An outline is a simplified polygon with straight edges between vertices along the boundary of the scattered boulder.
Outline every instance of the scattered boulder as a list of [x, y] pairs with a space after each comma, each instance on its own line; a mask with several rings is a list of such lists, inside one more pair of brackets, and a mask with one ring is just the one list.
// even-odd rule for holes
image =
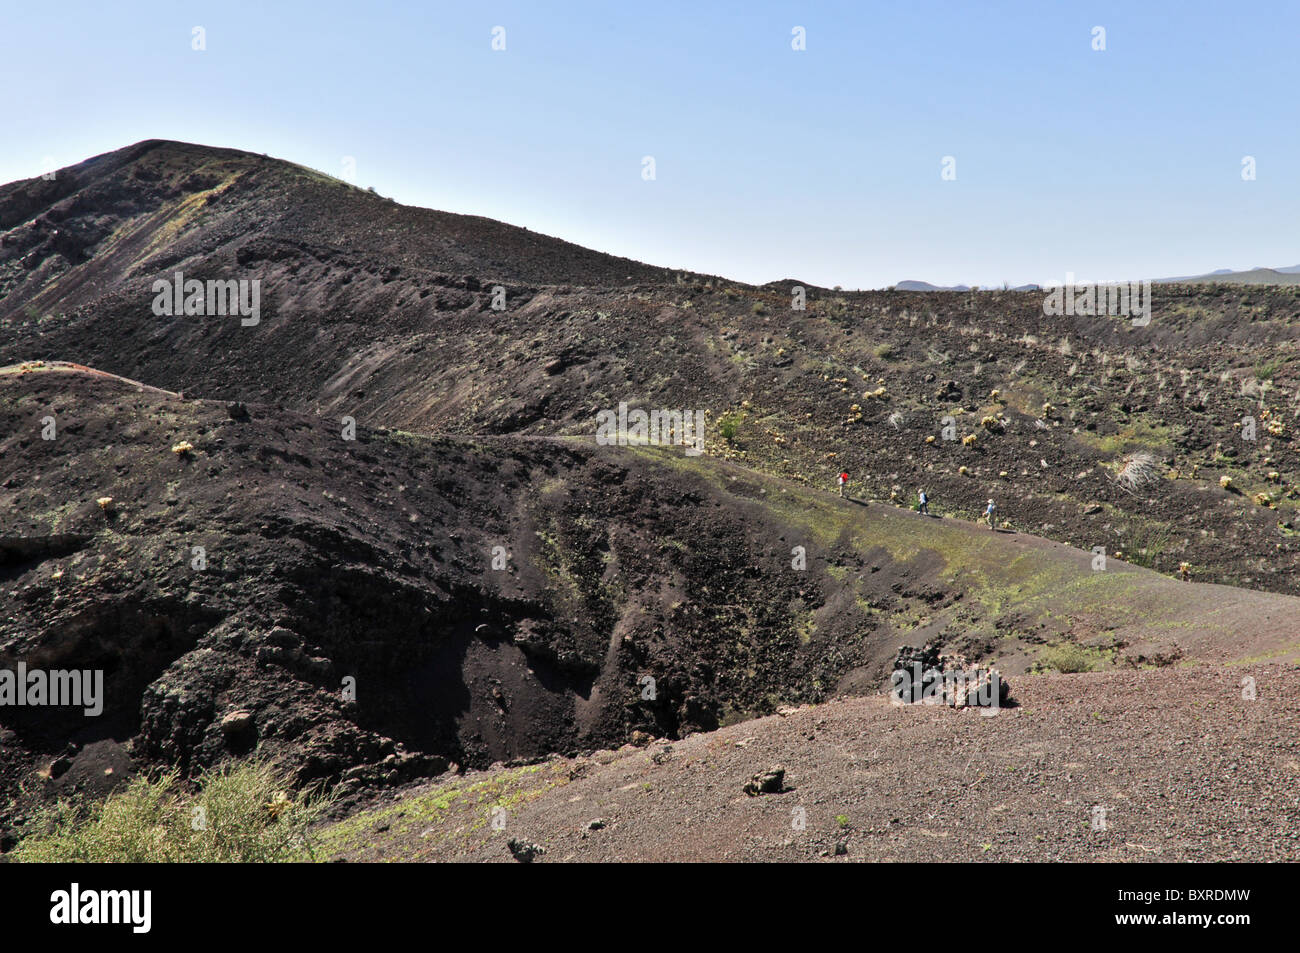
[[268, 645], [284, 648], [295, 648], [301, 646], [302, 640], [298, 634], [289, 629], [282, 626], [275, 626], [265, 633], [262, 641]]
[[947, 380], [942, 385], [934, 394], [938, 399], [953, 402], [962, 400], [963, 392], [961, 387], [956, 380]]
[[891, 675], [890, 693], [893, 700], [906, 704], [943, 704], [952, 707], [1003, 707], [1009, 700], [1009, 684], [996, 669], [982, 669], [972, 665], [961, 656], [942, 656], [936, 646], [928, 643], [919, 649], [901, 645]]
[[220, 723], [221, 731], [226, 738], [242, 738], [251, 733], [254, 727], [254, 715], [250, 712], [243, 709], [225, 714]]
[[744, 786], [743, 791], [751, 797], [766, 794], [783, 793], [785, 770], [782, 766], [773, 766], [763, 772], [754, 775]]
[[531, 863], [536, 857], [546, 854], [545, 849], [538, 845], [512, 838], [506, 843], [514, 859], [522, 863]]

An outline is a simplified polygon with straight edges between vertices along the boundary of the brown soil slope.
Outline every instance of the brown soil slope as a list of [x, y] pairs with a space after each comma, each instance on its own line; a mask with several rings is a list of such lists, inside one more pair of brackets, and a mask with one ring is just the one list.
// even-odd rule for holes
[[[318, 832], [321, 859], [514, 862], [509, 842], [543, 848], [533, 862], [606, 861], [1001, 861], [1300, 861], [1300, 673], [1294, 667], [1253, 666], [1022, 678], [1016, 683], [1021, 706], [987, 718], [973, 711], [891, 706], [883, 696], [838, 701], [671, 742], [466, 775], [409, 791]], [[783, 792], [747, 797], [743, 784], [776, 764], [786, 769]], [[1242, 689], [1253, 678], [1253, 698]]]

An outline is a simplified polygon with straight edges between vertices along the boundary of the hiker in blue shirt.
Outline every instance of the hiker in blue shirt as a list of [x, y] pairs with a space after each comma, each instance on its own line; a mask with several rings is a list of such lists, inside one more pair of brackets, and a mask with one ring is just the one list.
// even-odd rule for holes
[[987, 502], [987, 506], [984, 512], [984, 516], [987, 520], [990, 529], [994, 529], [994, 513], [996, 508], [993, 500], [990, 498]]

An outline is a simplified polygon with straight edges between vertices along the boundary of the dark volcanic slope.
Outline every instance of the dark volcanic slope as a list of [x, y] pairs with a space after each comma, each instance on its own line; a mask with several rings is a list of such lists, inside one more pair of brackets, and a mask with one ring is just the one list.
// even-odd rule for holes
[[[408, 269], [515, 282], [596, 282], [607, 284], [655, 278], [662, 270], [480, 217], [406, 207], [305, 167], [243, 152], [152, 139], [59, 171], [53, 180], [33, 179], [0, 186], [0, 232], [4, 232], [0, 293], [43, 309], [69, 310], [108, 291], [132, 286], [132, 280], [199, 260], [209, 267], [318, 256], [320, 264], [365, 268], [380, 262], [389, 275]], [[56, 297], [41, 297], [39, 291], [54, 277], [63, 280]], [[93, 268], [79, 268], [94, 258]]]
[[[1106, 572], [1091, 571], [1091, 554], [1041, 540], [839, 499], [718, 461], [656, 449], [622, 449], [557, 438], [428, 438], [363, 428], [349, 441], [334, 422], [254, 404], [250, 414], [71, 365], [26, 365], [0, 370], [0, 667], [103, 669], [107, 688], [104, 714], [10, 708], [0, 711], [0, 801], [7, 815], [22, 814], [26, 800], [105, 780], [99, 766], [162, 762], [193, 770], [251, 750], [292, 763], [302, 778], [357, 778], [390, 783], [462, 765], [618, 744], [635, 732], [674, 737], [844, 691], [877, 691], [895, 647], [934, 638], [1016, 673], [1034, 662], [1046, 642], [1076, 638], [1108, 666], [1294, 655], [1300, 647], [1295, 598], [1177, 582], [1115, 561]], [[252, 714], [251, 732], [225, 734], [221, 720], [239, 711]], [[806, 571], [790, 565], [794, 546], [807, 550]]]
[[[643, 456], [558, 440], [422, 438], [362, 428], [350, 442], [332, 422], [254, 405], [251, 415], [69, 365], [32, 365], [0, 370], [0, 664], [105, 670], [107, 703], [99, 719], [50, 710], [4, 709], [0, 754], [0, 806], [73, 740], [102, 759], [105, 745], [133, 741], [134, 756], [194, 769], [251, 749], [290, 761], [304, 778], [358, 775], [388, 781], [442, 770], [450, 759], [465, 765], [621, 741], [637, 728], [660, 736], [713, 727], [725, 718], [770, 709], [783, 698], [819, 698], [862, 666], [879, 678], [888, 628], [856, 633], [853, 602], [828, 605], [827, 557], [814, 555], [809, 573], [788, 570], [789, 525], [754, 502], [717, 493], [697, 477]], [[920, 604], [921, 571], [885, 563], [869, 589], [881, 609]], [[253, 734], [227, 738], [220, 720], [239, 710], [254, 714]], [[343, 697], [346, 678], [355, 678], [355, 702]], [[50, 418], [55, 439], [41, 439]]]
[[[808, 287], [806, 311], [791, 311], [791, 281], [756, 288], [638, 265], [490, 221], [402, 207], [301, 167], [245, 153], [150, 141], [59, 172], [54, 181], [30, 180], [0, 188], [0, 361], [70, 360], [196, 396], [273, 402], [301, 411], [426, 433], [591, 434], [596, 412], [619, 404], [707, 410], [709, 452], [822, 488], [843, 468], [869, 498], [910, 500], [924, 484], [940, 510], [972, 518], [992, 495], [1015, 527], [1084, 548], [1103, 546], [1170, 574], [1186, 561], [1194, 579], [1300, 593], [1296, 516], [1300, 487], [1300, 370], [1295, 363], [1300, 287], [1157, 286], [1150, 325], [1104, 316], [1045, 317], [1042, 293], [841, 293]], [[232, 317], [156, 317], [150, 284], [180, 269], [187, 277], [261, 280], [262, 322], [249, 328]], [[1160, 478], [1131, 493], [1113, 481], [1123, 457], [1132, 451], [1152, 454]], [[499, 281], [506, 290], [506, 310], [493, 310], [491, 287]], [[1248, 416], [1258, 439], [1244, 440]]]
[[[257, 407], [244, 419], [220, 403], [194, 401], [84, 369], [41, 366], [0, 371], [4, 577], [0, 656], [36, 667], [104, 667], [110, 704], [91, 728], [123, 739], [140, 729], [144, 753], [187, 766], [210, 763], [224, 752], [217, 721], [234, 707], [253, 709], [270, 748], [291, 740], [314, 774], [333, 774], [386, 752], [378, 734], [460, 761], [479, 763], [625, 737], [635, 727], [665, 733], [715, 725], [724, 712], [770, 707], [769, 694], [816, 696], [849, 668], [850, 656], [822, 641], [810, 647], [796, 632], [818, 585], [763, 553], [788, 533], [775, 523], [738, 518], [737, 506], [706, 498], [693, 479], [642, 459], [562, 441], [429, 439], [363, 429], [350, 442], [328, 421]], [[52, 724], [42, 712], [36, 741], [62, 737], [80, 716]], [[637, 677], [650, 671], [660, 682], [654, 701], [642, 705]], [[356, 677], [357, 705], [341, 702], [341, 678]], [[55, 440], [40, 439], [46, 416], [58, 422]], [[204, 548], [205, 569], [193, 568], [195, 546]], [[851, 655], [862, 665], [872, 654], [861, 644]], [[4, 715], [22, 728], [22, 711]]]
[[[674, 740], [793, 704], [878, 690], [896, 647], [933, 640], [1016, 675], [1041, 664], [1100, 668], [1116, 678], [1142, 666], [1293, 659], [1300, 650], [1297, 599], [1200, 582], [1299, 592], [1300, 376], [1294, 363], [1300, 288], [1160, 287], [1148, 327], [1109, 317], [1045, 318], [1040, 293], [839, 293], [808, 287], [806, 310], [791, 311], [793, 281], [755, 288], [652, 268], [483, 219], [405, 208], [297, 165], [227, 150], [149, 141], [40, 179], [0, 187], [0, 365], [0, 451], [0, 666], [103, 668], [105, 714], [6, 708], [0, 721], [0, 826], [26, 814], [33, 800], [104, 788], [142, 765], [177, 764], [189, 772], [252, 750], [291, 764], [301, 777], [390, 785], [462, 765], [620, 745], [636, 732]], [[621, 403], [706, 413], [706, 452], [593, 446], [594, 416]], [[155, 316], [151, 284], [179, 270], [188, 278], [260, 281], [261, 322], [245, 327], [236, 316]], [[1150, 454], [1153, 480], [1125, 490], [1114, 475], [1132, 452]], [[991, 495], [1009, 525], [997, 534], [970, 522]], [[920, 485], [928, 488], [939, 520], [904, 510]], [[852, 501], [823, 492], [841, 468], [853, 475]], [[1092, 548], [1111, 554], [1107, 569], [1094, 572]], [[1196, 584], [1168, 578], [1185, 561]], [[807, 571], [790, 565], [802, 545]]]

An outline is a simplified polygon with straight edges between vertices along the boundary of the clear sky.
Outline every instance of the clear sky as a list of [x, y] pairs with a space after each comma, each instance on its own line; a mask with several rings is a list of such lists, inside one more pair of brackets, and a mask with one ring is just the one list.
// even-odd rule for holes
[[[353, 158], [356, 181], [400, 202], [488, 216], [635, 259], [757, 282], [792, 277], [828, 286], [881, 287], [909, 277], [940, 283], [994, 284], [1182, 275], [1226, 268], [1300, 265], [1300, 3], [1178, 0], [958, 2], [532, 2], [66, 0], [57, 4], [0, 0], [0, 85], [6, 92], [0, 182], [27, 177], [147, 138], [169, 138], [267, 153], [342, 176]], [[806, 50], [792, 50], [793, 28], [806, 30]], [[1242, 179], [1244, 156], [1255, 157], [1256, 179]], [[505, 50], [492, 50], [493, 27], [504, 27]], [[942, 179], [944, 156], [955, 158], [956, 179]], [[643, 179], [644, 156], [655, 157], [654, 180]], [[194, 50], [193, 27], [203, 27], [206, 50]], [[1105, 28], [1105, 51], [1093, 49], [1097, 26]]]

